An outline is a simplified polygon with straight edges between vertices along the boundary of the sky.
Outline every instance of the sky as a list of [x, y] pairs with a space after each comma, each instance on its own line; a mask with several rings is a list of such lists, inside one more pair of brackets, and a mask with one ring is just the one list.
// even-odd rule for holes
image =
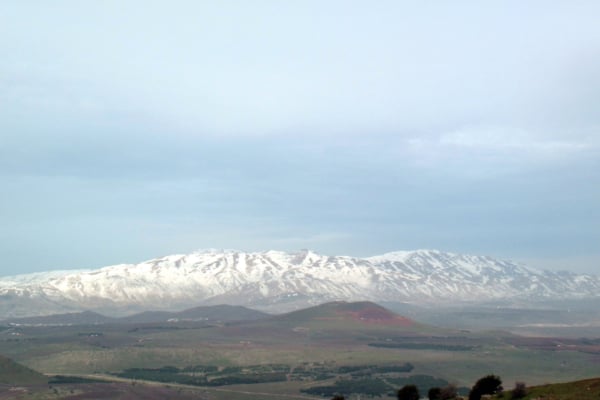
[[209, 248], [294, 251], [306, 248], [328, 255], [370, 256], [396, 250], [429, 249], [490, 256], [523, 262], [536, 267], [584, 272], [600, 272], [600, 2], [596, 1], [262, 1], [22, 1], [0, 3], [0, 276], [58, 269], [93, 268]]

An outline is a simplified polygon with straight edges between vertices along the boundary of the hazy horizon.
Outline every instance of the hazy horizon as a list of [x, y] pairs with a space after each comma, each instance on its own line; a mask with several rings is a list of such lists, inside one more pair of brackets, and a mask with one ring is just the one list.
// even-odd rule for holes
[[370, 256], [391, 251], [424, 248], [520, 261], [535, 267], [594, 273], [600, 265], [600, 50], [600, 2], [553, 3], [508, 1], [491, 3], [327, 2], [224, 1], [217, 3], [133, 1], [126, 2], [25, 1], [0, 4], [0, 174], [3, 184], [0, 199], [0, 276], [58, 269], [89, 268], [140, 261], [201, 248], [235, 248], [250, 251], [310, 249], [328, 255]]

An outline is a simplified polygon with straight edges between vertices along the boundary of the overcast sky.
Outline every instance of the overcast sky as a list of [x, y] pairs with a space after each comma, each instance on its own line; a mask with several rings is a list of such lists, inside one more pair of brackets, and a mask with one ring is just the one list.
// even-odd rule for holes
[[369, 256], [390, 251], [424, 248], [487, 255], [525, 262], [538, 267], [595, 273], [600, 261], [600, 2], [596, 1], [215, 1], [23, 1], [0, 3], [0, 275], [69, 268], [91, 268], [208, 248], [231, 248], [249, 251], [310, 249], [329, 255]]

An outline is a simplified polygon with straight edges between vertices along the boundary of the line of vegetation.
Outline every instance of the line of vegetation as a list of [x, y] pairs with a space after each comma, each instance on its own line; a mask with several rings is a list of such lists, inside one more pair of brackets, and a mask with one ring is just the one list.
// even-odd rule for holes
[[56, 375], [56, 376], [51, 377], [48, 381], [49, 384], [76, 384], [97, 383], [109, 383], [109, 381], [98, 379], [75, 376]]
[[284, 373], [264, 373], [260, 374], [238, 375], [233, 375], [225, 377], [217, 378], [211, 380], [207, 382], [206, 386], [219, 386], [239, 384], [257, 384], [262, 383], [281, 382], [287, 380], [287, 375]]
[[[421, 393], [426, 393], [431, 388], [442, 388], [447, 387], [451, 384], [444, 379], [428, 375], [418, 374], [405, 377], [389, 378], [385, 380], [396, 387], [401, 387], [407, 385], [415, 385]], [[469, 388], [465, 387], [461, 387], [456, 389], [457, 394], [465, 395], [469, 393]]]
[[363, 372], [375, 374], [380, 373], [404, 373], [411, 372], [414, 368], [413, 364], [408, 363], [398, 365], [368, 365], [346, 366], [340, 366], [337, 370], [338, 373], [343, 374], [349, 373], [354, 374], [358, 372]]
[[207, 378], [204, 376], [197, 376], [186, 374], [182, 374], [176, 367], [165, 367], [154, 369], [142, 368], [131, 368], [115, 374], [117, 376], [123, 378], [135, 380], [144, 380], [167, 383], [176, 383], [190, 385], [203, 386], [207, 386]]
[[[393, 389], [389, 385], [385, 385], [378, 375], [394, 377], [398, 374], [407, 373], [413, 370], [414, 366], [409, 363], [390, 365], [363, 365], [345, 366], [304, 364], [296, 366], [291, 366], [284, 364], [273, 364], [246, 366], [237, 366], [219, 367], [212, 365], [194, 365], [181, 368], [170, 366], [166, 366], [158, 368], [130, 368], [114, 374], [118, 377], [135, 380], [146, 380], [167, 383], [175, 383], [199, 386], [222, 386], [240, 384], [253, 384], [290, 381], [317, 381], [345, 377], [344, 382], [352, 382], [353, 387], [362, 387], [363, 393], [378, 393]], [[329, 393], [337, 389], [325, 390]]]
[[173, 366], [166, 366], [159, 368], [131, 368], [115, 374], [117, 376], [122, 378], [138, 380], [146, 380], [167, 383], [175, 383], [199, 386], [221, 386], [239, 384], [254, 384], [286, 381], [290, 367], [285, 365], [263, 365], [244, 367], [228, 367], [220, 369], [216, 366], [195, 365], [182, 368], [181, 369]]
[[[356, 379], [340, 379], [331, 385], [311, 387], [300, 391], [307, 394], [326, 397], [356, 394], [372, 396], [377, 396], [390, 395], [397, 387], [404, 386], [413, 386], [418, 389], [421, 393], [425, 393], [429, 388], [438, 387], [450, 386], [446, 380], [427, 375], [414, 375], [407, 377], [386, 378], [376, 377]], [[469, 388], [459, 388], [459, 390], [454, 390], [454, 394], [468, 394]]]
[[330, 397], [342, 394], [362, 394], [370, 396], [382, 396], [393, 391], [394, 388], [379, 378], [365, 378], [357, 380], [338, 380], [332, 385], [312, 387], [311, 388], [301, 389], [301, 392], [311, 395]]
[[396, 348], [403, 349], [426, 350], [434, 350], [457, 351], [469, 351], [474, 349], [474, 346], [462, 345], [450, 345], [446, 344], [426, 343], [407, 343], [387, 342], [385, 343], [369, 343], [368, 346], [380, 348]]

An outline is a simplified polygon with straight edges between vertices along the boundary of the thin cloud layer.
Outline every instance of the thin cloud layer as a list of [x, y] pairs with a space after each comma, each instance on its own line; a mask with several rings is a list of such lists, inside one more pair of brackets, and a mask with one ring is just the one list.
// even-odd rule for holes
[[0, 237], [6, 261], [2, 274], [53, 268], [98, 266], [205, 247], [239, 248], [249, 250], [313, 248], [324, 253], [368, 255], [396, 249], [429, 248], [538, 260], [561, 258], [565, 268], [588, 269], [598, 254], [600, 143], [600, 56], [600, 30], [596, 20], [600, 7], [595, 1], [568, 4], [527, 2], [429, 4], [342, 2], [221, 2], [217, 4], [142, 2], [83, 3], [66, 1], [50, 4], [17, 3], [0, 5], [0, 133], [0, 175], [3, 179]]

